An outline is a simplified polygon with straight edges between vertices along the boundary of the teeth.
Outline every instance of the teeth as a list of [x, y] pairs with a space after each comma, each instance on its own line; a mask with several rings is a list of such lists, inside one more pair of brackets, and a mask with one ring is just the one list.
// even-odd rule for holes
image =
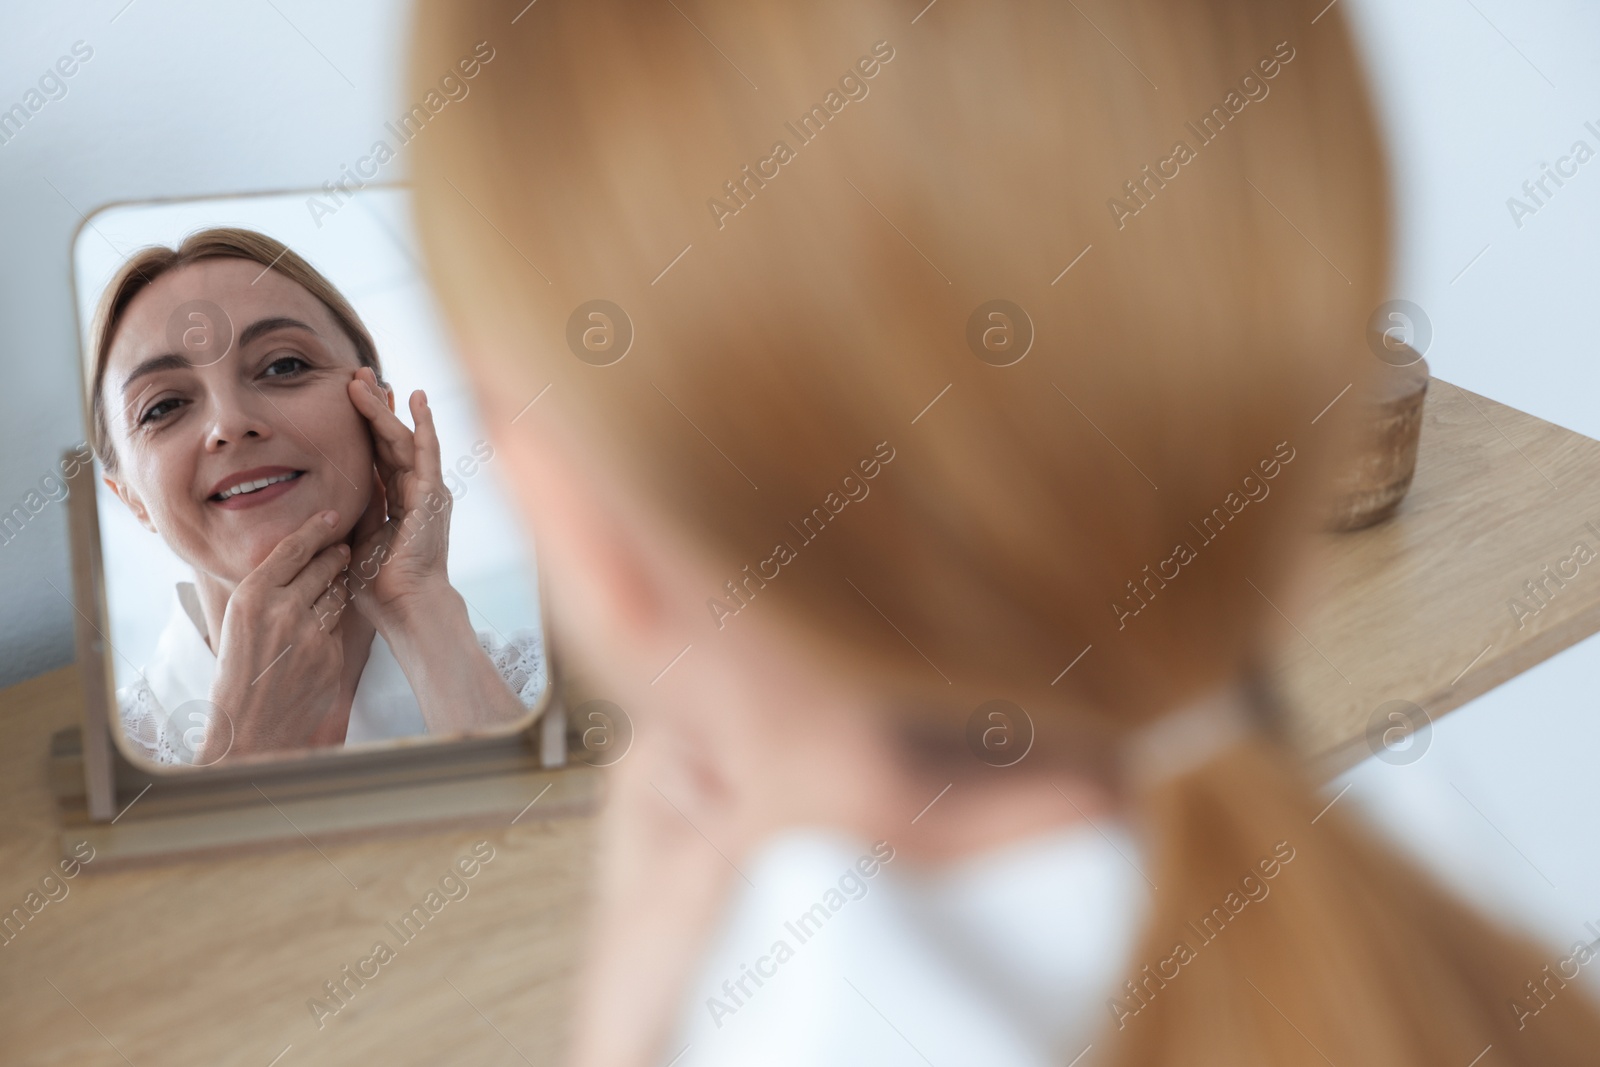
[[241, 483], [218, 494], [218, 500], [225, 500], [237, 495], [250, 493], [258, 491], [270, 485], [298, 478], [298, 472], [292, 472], [282, 475]]

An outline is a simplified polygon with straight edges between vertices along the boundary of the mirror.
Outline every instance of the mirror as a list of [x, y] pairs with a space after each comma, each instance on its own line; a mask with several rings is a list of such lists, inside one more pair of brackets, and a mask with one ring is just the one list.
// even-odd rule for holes
[[[106, 638], [115, 679], [111, 733], [123, 754], [160, 772], [514, 733], [526, 729], [543, 710], [550, 686], [535, 568], [500, 487], [494, 453], [453, 357], [418, 262], [404, 188], [370, 186], [333, 202], [322, 191], [114, 205], [87, 217], [74, 240], [73, 267], [81, 334], [86, 421], [101, 444], [94, 471]], [[96, 345], [96, 312], [110, 288], [118, 290], [105, 345]], [[154, 246], [180, 250], [179, 259], [140, 251]]]

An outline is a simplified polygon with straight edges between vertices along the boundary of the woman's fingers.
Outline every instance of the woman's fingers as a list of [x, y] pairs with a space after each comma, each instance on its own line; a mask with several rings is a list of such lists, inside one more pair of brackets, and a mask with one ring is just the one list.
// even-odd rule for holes
[[330, 510], [317, 513], [309, 518], [297, 529], [282, 539], [267, 557], [245, 580], [257, 579], [260, 583], [273, 587], [286, 587], [296, 579], [319, 552], [333, 540], [335, 526], [338, 520], [338, 513]]
[[334, 631], [346, 608], [350, 607], [355, 595], [342, 590], [335, 584], [322, 593], [311, 605], [311, 610], [317, 618], [319, 629], [329, 632]]
[[372, 428], [380, 462], [397, 467], [411, 467], [413, 463], [414, 440], [412, 431], [391, 411], [382, 397], [381, 389], [376, 383], [376, 377], [370, 368], [361, 368], [348, 386], [348, 392], [353, 403]]
[[350, 558], [350, 547], [341, 542], [323, 549], [314, 556], [288, 586], [295, 601], [311, 607], [329, 591], [329, 587], [345, 567]]
[[397, 521], [403, 520], [407, 511], [418, 506], [419, 502], [411, 490], [419, 485], [434, 491], [443, 491], [443, 477], [441, 447], [433, 414], [423, 391], [413, 391], [408, 402], [415, 429], [408, 428], [381, 400], [374, 372], [369, 368], [361, 368], [351, 382], [350, 393], [353, 402], [372, 428], [378, 474], [387, 492], [388, 518]]
[[442, 487], [442, 465], [440, 444], [432, 412], [424, 392], [418, 390], [410, 397], [410, 406], [415, 426], [414, 439], [414, 465], [417, 473], [426, 485]]

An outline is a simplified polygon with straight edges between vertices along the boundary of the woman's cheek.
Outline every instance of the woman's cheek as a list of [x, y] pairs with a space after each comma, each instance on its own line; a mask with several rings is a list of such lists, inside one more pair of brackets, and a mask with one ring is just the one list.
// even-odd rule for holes
[[193, 464], [187, 461], [181, 449], [173, 448], [170, 442], [161, 442], [165, 447], [144, 447], [137, 452], [139, 472], [134, 484], [149, 516], [163, 532], [172, 531], [172, 536], [182, 536], [182, 531], [198, 524], [200, 506], [194, 501]]
[[209, 504], [196, 498], [194, 457], [200, 447], [194, 444], [194, 453], [168, 440], [155, 447], [145, 444], [129, 457], [136, 460], [136, 468], [129, 468], [129, 483], [143, 504], [148, 518], [164, 542], [187, 564], [210, 573], [218, 573], [221, 559], [229, 550], [213, 543], [207, 524]]
[[347, 510], [352, 510], [355, 517], [364, 511], [371, 496], [371, 470], [375, 462], [370, 426], [366, 419], [355, 408], [341, 384], [336, 397], [325, 396], [325, 406], [311, 425], [327, 428], [323, 438], [315, 442], [317, 449], [338, 465], [339, 471], [334, 475], [342, 489], [339, 495], [347, 500], [347, 506], [338, 508], [343, 519]]

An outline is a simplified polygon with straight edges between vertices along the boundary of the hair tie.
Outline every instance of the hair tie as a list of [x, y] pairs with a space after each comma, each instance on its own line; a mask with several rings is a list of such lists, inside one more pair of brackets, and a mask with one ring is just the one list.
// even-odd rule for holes
[[1121, 756], [1126, 779], [1138, 790], [1146, 790], [1166, 783], [1201, 766], [1223, 751], [1254, 736], [1256, 729], [1249, 701], [1242, 687], [1235, 681], [1161, 716], [1135, 732], [1123, 742]]

